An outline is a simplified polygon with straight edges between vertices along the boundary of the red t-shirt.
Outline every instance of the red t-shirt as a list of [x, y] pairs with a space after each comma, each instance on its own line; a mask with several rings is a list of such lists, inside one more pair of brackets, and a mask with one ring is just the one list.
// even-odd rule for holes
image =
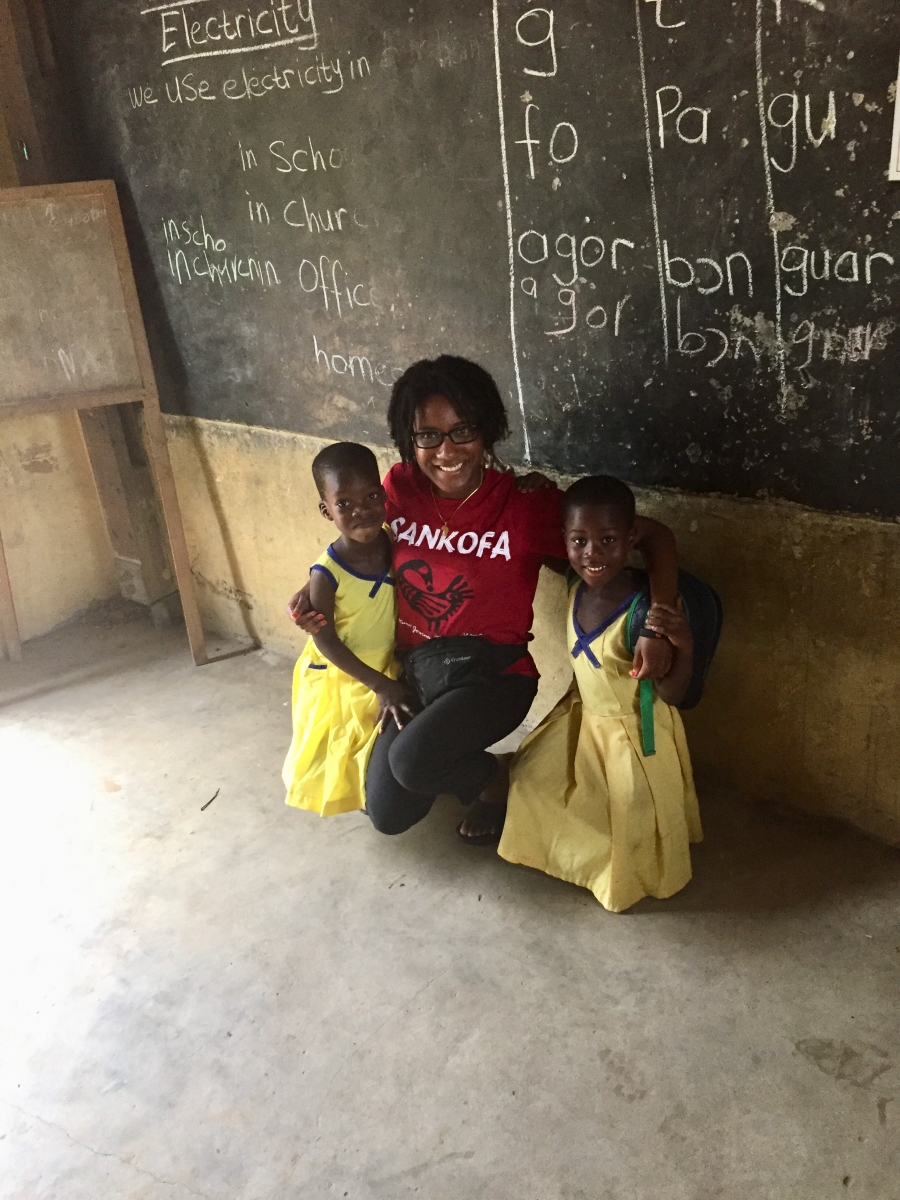
[[[383, 481], [387, 495], [387, 519], [394, 534], [394, 563], [399, 607], [397, 641], [401, 652], [437, 636], [481, 635], [498, 644], [522, 644], [532, 639], [533, 600], [543, 559], [548, 555], [565, 558], [560, 511], [561, 492], [552, 487], [525, 494], [516, 491], [515, 476], [489, 469], [479, 490], [468, 501], [437, 498], [428, 479], [415, 464], [396, 464]], [[537, 670], [529, 654], [510, 667], [511, 672], [537, 676]], [[450, 528], [446, 536], [440, 532], [445, 521]]]

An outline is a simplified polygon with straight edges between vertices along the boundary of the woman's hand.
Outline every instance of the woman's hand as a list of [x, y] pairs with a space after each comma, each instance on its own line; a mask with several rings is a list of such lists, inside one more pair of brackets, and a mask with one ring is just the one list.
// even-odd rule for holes
[[378, 720], [380, 732], [384, 732], [390, 717], [394, 720], [398, 728], [402, 730], [409, 719], [416, 715], [417, 708], [415, 694], [407, 684], [384, 677], [384, 683], [379, 685], [375, 691], [379, 704]]
[[692, 634], [689, 624], [680, 608], [657, 603], [651, 606], [645, 624], [649, 628], [660, 634], [666, 639], [678, 650], [688, 652], [693, 650], [693, 641]]
[[307, 634], [313, 636], [318, 633], [325, 627], [326, 618], [312, 608], [310, 597], [310, 584], [306, 583], [290, 600], [287, 607], [287, 611], [291, 620]]
[[636, 641], [631, 676], [637, 680], [650, 679], [658, 684], [670, 672], [673, 656], [673, 644], [665, 637], [655, 638], [641, 637]]
[[542, 473], [533, 471], [521, 476], [516, 476], [516, 490], [521, 493], [527, 494], [544, 489], [555, 488], [556, 484]]
[[661, 634], [660, 643], [672, 645], [674, 656], [672, 667], [664, 679], [655, 681], [660, 698], [668, 705], [679, 705], [684, 698], [690, 682], [693, 665], [693, 639], [690, 627], [685, 617], [679, 600], [676, 605], [652, 604], [645, 625]]

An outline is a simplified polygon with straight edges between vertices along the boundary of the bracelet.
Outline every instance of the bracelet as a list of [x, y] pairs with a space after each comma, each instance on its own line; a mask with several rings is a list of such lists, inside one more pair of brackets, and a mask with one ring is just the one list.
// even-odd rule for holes
[[659, 639], [664, 638], [664, 635], [646, 627], [643, 627], [638, 633], [638, 638], [642, 638]]

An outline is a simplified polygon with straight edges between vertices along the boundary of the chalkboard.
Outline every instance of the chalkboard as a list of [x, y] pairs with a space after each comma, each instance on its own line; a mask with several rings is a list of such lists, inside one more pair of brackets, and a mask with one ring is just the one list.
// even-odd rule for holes
[[508, 457], [571, 472], [610, 470], [636, 483], [790, 498], [828, 509], [897, 514], [900, 338], [894, 303], [900, 271], [900, 191], [888, 181], [900, 30], [900, 8], [875, 0], [575, 0], [560, 3], [381, 0], [190, 0], [110, 5], [99, 0], [53, 0], [57, 47], [75, 77], [94, 171], [112, 174], [127, 190], [134, 210], [133, 241], [166, 406], [195, 414], [332, 436], [385, 440], [383, 413], [392, 380], [409, 361], [444, 350], [474, 357], [496, 374], [516, 423]]
[[87, 408], [90, 396], [114, 390], [120, 400], [142, 398], [143, 383], [134, 344], [134, 335], [122, 288], [107, 206], [113, 185], [96, 185], [86, 189], [17, 188], [0, 191], [0, 414], [41, 406], [51, 398], [54, 408], [65, 395]]

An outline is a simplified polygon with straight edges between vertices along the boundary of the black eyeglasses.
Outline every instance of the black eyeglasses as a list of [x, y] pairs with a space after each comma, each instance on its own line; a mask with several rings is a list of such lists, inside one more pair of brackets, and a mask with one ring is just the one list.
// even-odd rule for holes
[[417, 430], [413, 432], [413, 442], [418, 448], [427, 449], [433, 449], [439, 447], [447, 437], [453, 443], [459, 445], [471, 443], [478, 439], [480, 432], [475, 425], [461, 424], [446, 432], [434, 429]]

